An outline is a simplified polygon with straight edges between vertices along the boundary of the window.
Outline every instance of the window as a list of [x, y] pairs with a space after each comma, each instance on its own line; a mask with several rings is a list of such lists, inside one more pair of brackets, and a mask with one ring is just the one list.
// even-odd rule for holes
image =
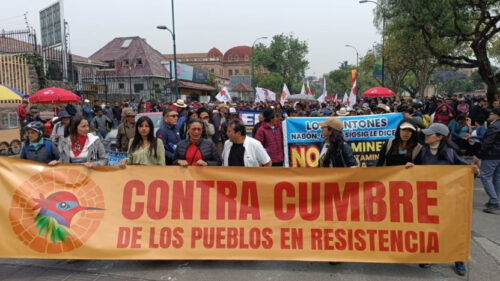
[[144, 84], [134, 84], [134, 93], [140, 93], [140, 91], [144, 90]]
[[125, 87], [124, 83], [119, 83], [118, 87], [120, 88], [118, 89], [124, 89]]
[[211, 68], [211, 73], [214, 73], [214, 68]]
[[232, 76], [233, 75], [233, 71], [231, 70], [232, 69], [228, 70], [228, 76]]
[[136, 64], [138, 65], [142, 65], [142, 59], [141, 58], [137, 58], [136, 60]]
[[235, 71], [235, 75], [239, 75], [239, 70], [237, 68]]
[[115, 61], [104, 61], [108, 64], [109, 68], [115, 68]]
[[235, 61], [239, 61], [239, 56], [237, 55], [235, 55], [234, 58]]
[[210, 58], [213, 58], [211, 59], [215, 58], [214, 54], [210, 54]]
[[228, 58], [229, 61], [232, 61], [232, 57], [233, 59], [232, 55], [229, 55]]
[[126, 39], [121, 46], [121, 48], [128, 48], [130, 45], [132, 41], [132, 39]]
[[249, 61], [249, 56], [247, 55], [245, 55], [245, 59], [244, 57], [245, 61]]
[[128, 64], [129, 66], [129, 60], [127, 59], [126, 58], [123, 62], [123, 64], [127, 66]]
[[244, 72], [245, 75], [249, 75], [250, 74], [249, 71], [250, 73], [249, 69], [245, 69]]

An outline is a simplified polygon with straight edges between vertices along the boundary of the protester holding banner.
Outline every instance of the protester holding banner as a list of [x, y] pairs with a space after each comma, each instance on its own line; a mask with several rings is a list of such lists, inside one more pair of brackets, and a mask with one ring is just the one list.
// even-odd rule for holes
[[121, 168], [125, 168], [127, 164], [136, 165], [165, 165], [165, 153], [163, 143], [161, 139], [154, 136], [154, 126], [152, 120], [146, 116], [142, 116], [137, 121], [135, 127], [135, 135], [130, 141], [127, 153], [128, 158], [121, 161], [119, 165]]
[[59, 152], [56, 146], [51, 142], [43, 137], [44, 133], [44, 126], [41, 122], [37, 121], [33, 121], [28, 124], [25, 128], [27, 136], [27, 139], [25, 143], [21, 152], [21, 159], [25, 159], [45, 163], [54, 163], [59, 157]]
[[97, 136], [89, 133], [89, 122], [83, 117], [78, 115], [73, 117], [69, 125], [66, 129], [64, 138], [60, 140], [59, 150], [60, 152], [60, 156], [59, 160], [49, 164], [55, 165], [59, 163], [79, 163], [89, 168], [96, 166], [102, 166], [107, 165], [108, 161], [103, 144]]
[[397, 127], [395, 137], [394, 139], [389, 139], [382, 147], [378, 159], [377, 166], [389, 166], [404, 165], [409, 162], [413, 163], [420, 152], [422, 145], [418, 143], [418, 137], [417, 128], [412, 119], [403, 119]]
[[357, 162], [350, 145], [345, 142], [342, 133], [343, 127], [342, 120], [332, 117], [318, 123], [321, 128], [321, 134], [325, 139], [325, 140], [322, 146], [319, 158], [319, 167], [357, 167]]
[[222, 154], [223, 162], [223, 166], [239, 166], [250, 167], [271, 166], [272, 162], [271, 159], [260, 142], [251, 137], [246, 136], [246, 128], [242, 121], [238, 119], [230, 121], [227, 131], [227, 133], [229, 140], [225, 142], [224, 149]]
[[159, 130], [156, 133], [156, 137], [162, 140], [164, 147], [165, 155], [165, 159], [166, 165], [172, 165], [174, 158], [175, 148], [177, 144], [180, 140], [180, 135], [176, 127], [178, 123], [179, 114], [175, 110], [171, 108], [166, 108], [163, 112], [163, 123]]
[[199, 119], [191, 119], [188, 123], [188, 138], [179, 142], [175, 151], [174, 160], [174, 165], [179, 165], [184, 167], [191, 166], [220, 166], [222, 162], [221, 161], [220, 156], [214, 143], [208, 139], [202, 138], [203, 121]]
[[[439, 123], [434, 123], [427, 129], [421, 130], [425, 136], [425, 144], [424, 146], [415, 160], [415, 164], [430, 165], [467, 165], [469, 164], [459, 157], [456, 151], [458, 148], [455, 144], [448, 139], [449, 131], [448, 127], [446, 125]], [[455, 262], [455, 271], [458, 275], [463, 276], [466, 274], [465, 262]], [[477, 174], [478, 172], [478, 167], [472, 164], [473, 172]], [[415, 165], [412, 163], [407, 163], [405, 167], [410, 168]], [[428, 267], [428, 264], [421, 264], [420, 267]]]
[[279, 118], [273, 109], [269, 108], [263, 112], [264, 121], [261, 126], [258, 130], [255, 137], [259, 141], [260, 141], [266, 150], [272, 161], [272, 166], [283, 166], [284, 158], [283, 135], [282, 128], [280, 124]]

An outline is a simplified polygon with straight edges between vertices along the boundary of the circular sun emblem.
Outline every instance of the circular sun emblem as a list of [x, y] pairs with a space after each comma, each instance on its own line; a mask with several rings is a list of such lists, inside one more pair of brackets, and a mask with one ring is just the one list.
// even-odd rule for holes
[[23, 243], [34, 250], [41, 253], [54, 254], [71, 251], [82, 246], [95, 232], [104, 216], [104, 199], [101, 189], [86, 175], [76, 170], [63, 168], [59, 169], [49, 169], [33, 176], [22, 184], [13, 195], [9, 214], [9, 218], [14, 232]]

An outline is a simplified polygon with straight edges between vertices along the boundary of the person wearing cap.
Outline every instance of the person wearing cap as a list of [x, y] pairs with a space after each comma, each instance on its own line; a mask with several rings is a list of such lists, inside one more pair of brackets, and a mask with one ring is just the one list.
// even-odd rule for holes
[[500, 108], [495, 108], [490, 112], [488, 120], [490, 124], [487, 129], [479, 152], [475, 155], [474, 160], [477, 163], [481, 158], [480, 177], [484, 188], [490, 200], [485, 204], [487, 209], [482, 210], [487, 213], [492, 213], [500, 210], [500, 205], [499, 201], [500, 193], [500, 120]]
[[215, 133], [215, 128], [213, 124], [211, 123], [210, 122], [210, 117], [208, 112], [204, 109], [203, 110], [199, 110], [199, 116], [202, 121], [203, 121], [205, 130], [204, 137], [211, 140], [213, 136]]
[[135, 132], [135, 119], [136, 113], [130, 108], [124, 108], [125, 119], [126, 117], [125, 122], [123, 122], [118, 125], [116, 139], [116, 147], [118, 152], [127, 152], [129, 143], [132, 138], [134, 138]]
[[225, 136], [225, 138], [224, 144], [226, 140], [227, 142], [227, 128], [230, 121], [237, 119], [239, 119], [238, 114], [236, 108], [232, 107], [230, 109], [229, 107], [229, 112], [228, 117], [225, 122], [221, 123], [221, 129], [220, 134]]
[[[450, 133], [448, 127], [441, 123], [434, 123], [427, 129], [422, 130], [422, 132], [425, 136], [425, 144], [413, 163], [409, 162], [404, 166], [407, 168], [412, 168], [415, 164], [428, 165], [468, 165], [468, 163], [461, 158], [457, 153], [459, 149], [456, 145], [448, 139]], [[464, 276], [466, 272], [465, 262], [455, 262], [455, 271], [459, 276]], [[472, 169], [476, 175], [479, 171], [477, 166], [473, 164]], [[429, 264], [420, 264], [420, 267], [425, 268], [429, 267]]]
[[107, 134], [107, 130], [108, 124], [112, 126], [112, 120], [107, 117], [107, 116], [103, 114], [103, 110], [99, 107], [98, 109], [97, 107], [95, 112], [96, 114], [95, 116], [90, 123], [93, 130], [94, 129], [96, 133], [96, 134], [101, 140], [105, 138]]
[[418, 141], [417, 127], [413, 120], [409, 118], [404, 118], [399, 124], [396, 130], [395, 139], [389, 139], [382, 147], [379, 153], [379, 157], [376, 166], [390, 166], [405, 165], [409, 162], [413, 163], [423, 147]]
[[255, 138], [256, 139], [261, 142], [263, 146], [266, 150], [272, 161], [272, 166], [276, 166], [279, 167], [283, 166], [284, 157], [283, 136], [282, 128], [278, 117], [273, 109], [268, 108], [263, 112], [264, 122], [261, 126], [257, 131]]
[[55, 145], [51, 142], [43, 137], [44, 133], [44, 124], [38, 121], [33, 121], [28, 124], [25, 129], [27, 135], [27, 139], [22, 149], [20, 158], [39, 162], [48, 164], [53, 163], [59, 158], [59, 151]]
[[59, 143], [59, 139], [63, 137], [64, 137], [64, 133], [65, 129], [69, 124], [71, 117], [71, 115], [66, 111], [61, 111], [58, 117], [60, 121], [55, 124], [52, 132], [50, 138], [52, 142], [57, 147]]
[[343, 129], [343, 123], [339, 118], [331, 117], [323, 121], [318, 123], [321, 128], [321, 134], [325, 139], [324, 143], [322, 144], [319, 159], [319, 167], [357, 167], [357, 161], [353, 154], [351, 146], [344, 140], [342, 131]]
[[90, 101], [87, 99], [84, 100], [84, 105], [82, 107], [82, 112], [85, 119], [87, 119], [87, 120], [89, 123], [92, 118], [92, 116], [93, 112], [90, 106]]

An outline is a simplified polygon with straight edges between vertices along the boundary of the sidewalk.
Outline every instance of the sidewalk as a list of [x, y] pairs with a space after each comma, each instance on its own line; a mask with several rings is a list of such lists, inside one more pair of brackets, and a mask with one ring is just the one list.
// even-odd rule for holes
[[132, 281], [145, 280], [165, 280], [172, 281], [195, 280], [283, 280], [292, 281], [313, 280], [317, 281], [348, 280], [393, 281], [400, 280], [471, 280], [484, 281], [500, 279], [500, 214], [487, 214], [482, 212], [487, 197], [478, 178], [475, 182], [472, 226], [471, 261], [467, 264], [468, 275], [464, 277], [457, 276], [453, 270], [453, 264], [444, 264], [434, 265], [429, 269], [423, 269], [411, 264], [344, 263], [336, 265], [331, 265], [325, 262], [254, 261], [117, 261], [99, 261], [93, 260], [68, 263], [64, 260], [0, 259], [0, 280], [10, 281], [17, 280], [48, 280], [52, 281], [67, 280], [97, 280], [101, 281], [112, 280], [128, 280]]

